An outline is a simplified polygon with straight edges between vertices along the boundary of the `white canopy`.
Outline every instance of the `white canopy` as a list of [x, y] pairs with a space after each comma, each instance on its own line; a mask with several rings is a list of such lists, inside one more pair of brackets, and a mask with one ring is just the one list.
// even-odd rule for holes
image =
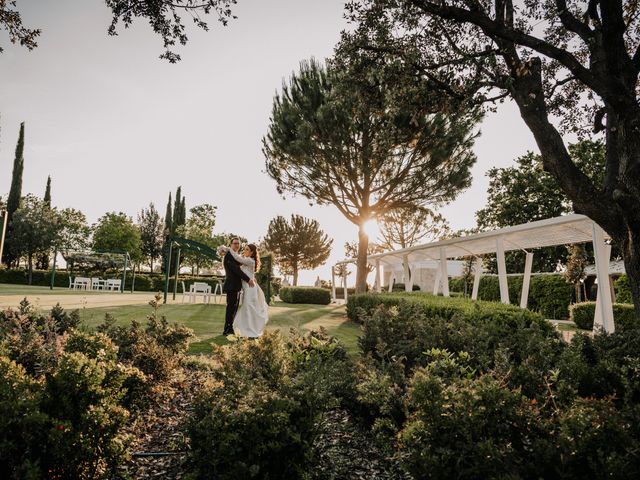
[[[401, 264], [404, 269], [406, 278], [410, 278], [411, 267], [419, 262], [430, 260], [438, 260], [438, 279], [434, 288], [434, 294], [442, 292], [445, 297], [449, 295], [448, 282], [447, 259], [469, 256], [476, 257], [475, 268], [475, 277], [472, 298], [477, 299], [479, 281], [482, 269], [480, 255], [496, 253], [502, 303], [509, 303], [509, 299], [504, 251], [523, 250], [526, 254], [525, 259], [523, 289], [521, 297], [521, 307], [525, 308], [527, 304], [533, 254], [527, 249], [589, 242], [593, 242], [596, 261], [596, 268], [599, 277], [608, 278], [608, 267], [610, 255], [610, 246], [604, 241], [610, 237], [594, 222], [588, 217], [580, 214], [571, 214], [563, 216], [518, 225], [481, 233], [419, 245], [404, 249], [368, 256], [368, 263], [376, 267], [376, 290], [380, 292], [380, 266], [397, 270]], [[598, 298], [594, 328], [604, 327], [610, 333], [614, 329], [610, 289], [598, 287]], [[356, 259], [345, 259], [336, 265], [353, 263]], [[405, 281], [406, 290], [411, 291], [412, 281]]]

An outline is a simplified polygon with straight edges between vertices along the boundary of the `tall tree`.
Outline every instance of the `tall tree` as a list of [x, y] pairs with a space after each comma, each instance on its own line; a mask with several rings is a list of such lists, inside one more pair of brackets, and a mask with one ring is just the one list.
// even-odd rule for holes
[[[51, 178], [52, 177], [48, 176], [44, 195], [43, 202], [46, 207], [51, 208]], [[37, 268], [44, 270], [48, 268], [49, 264], [49, 255], [46, 251], [38, 258], [37, 263]]]
[[10, 247], [13, 241], [13, 228], [12, 221], [14, 213], [19, 207], [22, 196], [22, 188], [24, 165], [24, 145], [25, 125], [23, 121], [20, 126], [18, 142], [16, 146], [12, 174], [11, 186], [7, 200], [7, 227], [5, 247], [8, 253], [5, 256], [5, 260], [8, 266], [16, 260], [12, 253], [16, 250]]
[[575, 292], [575, 302], [581, 302], [581, 291], [583, 287], [583, 281], [586, 277], [585, 269], [589, 262], [589, 258], [583, 244], [574, 244], [567, 247], [569, 254], [563, 275], [566, 281], [574, 286]]
[[12, 222], [13, 226], [13, 241], [10, 246], [14, 258], [26, 257], [28, 270], [28, 284], [32, 283], [33, 260], [36, 254], [51, 249], [56, 242], [61, 228], [59, 214], [33, 195], [28, 195], [22, 198], [19, 208], [15, 211]]
[[161, 269], [164, 274], [167, 258], [169, 251], [169, 238], [172, 233], [173, 226], [172, 203], [172, 195], [170, 191], [164, 219], [163, 243], [162, 252], [162, 260]]
[[461, 109], [445, 115], [438, 98], [432, 97], [432, 108], [416, 107], [416, 98], [428, 98], [431, 93], [416, 81], [412, 90], [399, 91], [390, 84], [380, 82], [366, 59], [360, 62], [336, 64], [327, 70], [313, 60], [301, 63], [299, 72], [294, 74], [275, 97], [268, 132], [263, 141], [268, 175], [276, 180], [278, 191], [302, 195], [317, 204], [332, 204], [358, 228], [359, 254], [357, 261], [356, 291], [365, 292], [367, 276], [367, 246], [369, 240], [365, 231], [365, 223], [395, 209], [416, 206], [428, 203], [437, 205], [451, 200], [471, 182], [470, 168], [476, 160], [471, 148], [474, 136], [471, 132], [479, 117], [475, 113]]
[[127, 252], [134, 263], [141, 261], [142, 256], [140, 232], [130, 217], [123, 213], [109, 212], [99, 218], [94, 228], [93, 243], [93, 249], [99, 251], [114, 252]]
[[383, 215], [379, 221], [381, 240], [380, 245], [383, 249], [392, 250], [407, 248], [418, 244], [422, 242], [438, 240], [441, 236], [446, 235], [449, 231], [449, 225], [446, 219], [441, 215], [425, 207], [417, 207], [419, 208], [401, 209], [393, 210]]
[[50, 206], [52, 201], [51, 194], [51, 178], [52, 177], [48, 176], [44, 195], [43, 199], [44, 203]]
[[163, 221], [153, 203], [151, 202], [148, 208], [142, 209], [138, 216], [138, 226], [140, 233], [142, 255], [147, 259], [149, 263], [150, 271], [153, 272], [154, 261], [161, 255], [164, 241], [164, 235]]
[[59, 212], [61, 220], [61, 228], [59, 245], [59, 249], [64, 258], [71, 252], [76, 251], [82, 251], [91, 247], [91, 237], [92, 231], [91, 227], [88, 223], [85, 214], [79, 210], [72, 208], [66, 208]]
[[[544, 168], [552, 174], [573, 204], [575, 211], [589, 216], [608, 232], [621, 247], [637, 315], [640, 319], [640, 134], [640, 108], [638, 82], [640, 71], [640, 3], [617, 0], [520, 2], [515, 6], [513, 0], [472, 1], [464, 0], [437, 1], [419, 0], [360, 0], [351, 5], [349, 15], [359, 25], [345, 34], [341, 50], [370, 57], [372, 52], [389, 65], [403, 64], [418, 78], [428, 78], [449, 96], [476, 104], [509, 97], [515, 102], [541, 153]], [[572, 159], [562, 134], [568, 132], [585, 135], [591, 131], [603, 135], [606, 147], [606, 163], [601, 182], [590, 178]]]
[[333, 241], [320, 227], [319, 223], [315, 220], [292, 214], [290, 223], [282, 216], [276, 217], [270, 221], [267, 233], [263, 241], [266, 248], [275, 255], [275, 260], [282, 272], [293, 276], [293, 285], [296, 286], [298, 281], [298, 274], [300, 270], [313, 269], [323, 264], [329, 257]]

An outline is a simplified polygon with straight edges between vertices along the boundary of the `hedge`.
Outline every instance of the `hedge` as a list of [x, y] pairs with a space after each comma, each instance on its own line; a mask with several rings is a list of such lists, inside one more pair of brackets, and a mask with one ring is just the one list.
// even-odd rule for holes
[[[595, 312], [596, 302], [582, 302], [571, 306], [570, 311], [570, 318], [579, 328], [592, 331]], [[614, 303], [613, 308], [614, 322], [616, 330], [625, 330], [640, 327], [640, 323], [636, 320], [634, 307], [632, 304]]]
[[328, 305], [331, 301], [331, 293], [327, 289], [312, 287], [281, 287], [279, 295], [281, 300], [286, 303], [307, 304], [313, 304]]
[[[529, 291], [528, 308], [539, 313], [546, 318], [563, 319], [569, 317], [569, 305], [571, 304], [574, 288], [559, 275], [533, 275], [531, 279]], [[478, 298], [485, 301], [500, 301], [499, 279], [495, 276], [485, 276], [481, 277], [478, 294]], [[512, 304], [519, 306], [523, 280], [523, 276], [508, 276], [509, 299]], [[454, 278], [449, 281], [450, 291], [464, 292], [464, 280], [460, 278]], [[472, 289], [468, 288], [468, 293]]]
[[616, 302], [621, 303], [629, 304], [633, 303], [630, 286], [629, 284], [627, 275], [623, 274], [615, 281], [614, 286], [615, 291], [616, 295]]
[[397, 306], [402, 302], [408, 302], [418, 306], [426, 316], [437, 316], [448, 319], [457, 315], [468, 320], [481, 320], [491, 318], [514, 319], [524, 319], [527, 323], [540, 321], [544, 320], [540, 314], [514, 306], [494, 302], [476, 301], [460, 298], [454, 298], [439, 296], [423, 293], [412, 293], [365, 294], [358, 294], [350, 296], [347, 301], [347, 315], [351, 320], [361, 323], [380, 305], [384, 305], [388, 307]]

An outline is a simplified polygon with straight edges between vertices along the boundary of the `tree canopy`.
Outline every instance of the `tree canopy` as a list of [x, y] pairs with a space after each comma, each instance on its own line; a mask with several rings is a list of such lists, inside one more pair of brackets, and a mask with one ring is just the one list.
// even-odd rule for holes
[[299, 71], [293, 74], [274, 99], [268, 132], [263, 141], [267, 172], [276, 182], [278, 191], [301, 195], [318, 204], [332, 204], [359, 229], [359, 251], [356, 290], [364, 292], [366, 285], [366, 254], [368, 239], [363, 227], [367, 221], [399, 208], [409, 208], [428, 203], [437, 205], [450, 201], [471, 182], [470, 168], [476, 160], [471, 148], [475, 136], [472, 130], [479, 118], [477, 112], [462, 109], [444, 114], [436, 98], [431, 109], [416, 105], [416, 99], [429, 97], [430, 92], [422, 90], [423, 84], [400, 92], [391, 84], [380, 81], [368, 61], [333, 63], [327, 68], [313, 60], [301, 62]]
[[449, 232], [449, 225], [447, 220], [441, 215], [425, 207], [418, 207], [416, 208], [410, 208], [393, 210], [383, 215], [379, 222], [381, 239], [380, 246], [384, 249], [389, 250], [404, 249], [418, 244], [437, 240]]
[[138, 215], [138, 227], [140, 232], [141, 246], [141, 253], [149, 262], [150, 271], [153, 272], [154, 261], [159, 258], [162, 253], [164, 238], [164, 231], [163, 220], [152, 201], [147, 208], [142, 209]]
[[292, 215], [290, 223], [283, 216], [278, 216], [271, 220], [263, 243], [267, 250], [273, 253], [277, 264], [282, 272], [293, 276], [293, 285], [296, 286], [298, 281], [298, 274], [300, 270], [313, 269], [323, 264], [329, 257], [333, 241], [320, 227], [319, 223], [313, 219], [309, 219], [299, 215]]
[[31, 285], [34, 255], [49, 251], [57, 243], [62, 225], [60, 217], [55, 209], [50, 208], [45, 202], [32, 195], [27, 195], [21, 199], [19, 207], [15, 212], [12, 221], [13, 228], [12, 235], [13, 240], [10, 247], [15, 258], [27, 257], [28, 275], [28, 281]]
[[124, 213], [108, 212], [100, 218], [94, 227], [93, 242], [93, 249], [97, 251], [106, 251], [127, 252], [133, 262], [139, 262], [142, 258], [140, 232], [130, 217]]

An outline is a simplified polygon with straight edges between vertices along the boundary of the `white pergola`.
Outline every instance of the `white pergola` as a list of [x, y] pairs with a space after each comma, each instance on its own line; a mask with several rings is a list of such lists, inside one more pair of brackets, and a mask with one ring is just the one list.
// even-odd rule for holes
[[[526, 253], [523, 268], [523, 281], [520, 308], [527, 307], [533, 255], [529, 250], [534, 248], [592, 242], [594, 247], [596, 276], [599, 280], [594, 321], [594, 331], [602, 328], [609, 333], [614, 331], [612, 300], [609, 284], [609, 266], [611, 247], [606, 242], [609, 237], [604, 230], [588, 217], [576, 214], [562, 216], [528, 223], [462, 237], [444, 240], [369, 256], [368, 263], [375, 267], [374, 291], [381, 292], [381, 267], [390, 268], [402, 266], [404, 273], [405, 289], [410, 292], [414, 284], [410, 274], [414, 272], [413, 265], [426, 260], [435, 260], [438, 264], [433, 292], [449, 296], [447, 260], [467, 256], [475, 257], [472, 299], [478, 300], [478, 289], [482, 272], [482, 262], [481, 255], [495, 253], [497, 257], [498, 274], [501, 302], [509, 304], [509, 295], [505, 259], [505, 251], [520, 250]], [[345, 301], [347, 297], [347, 278], [345, 273], [342, 279]], [[333, 298], [336, 299], [336, 287], [334, 269], [332, 269]], [[354, 263], [356, 259], [346, 259], [335, 265], [343, 265]], [[390, 278], [389, 286], [391, 290], [392, 282]]]

